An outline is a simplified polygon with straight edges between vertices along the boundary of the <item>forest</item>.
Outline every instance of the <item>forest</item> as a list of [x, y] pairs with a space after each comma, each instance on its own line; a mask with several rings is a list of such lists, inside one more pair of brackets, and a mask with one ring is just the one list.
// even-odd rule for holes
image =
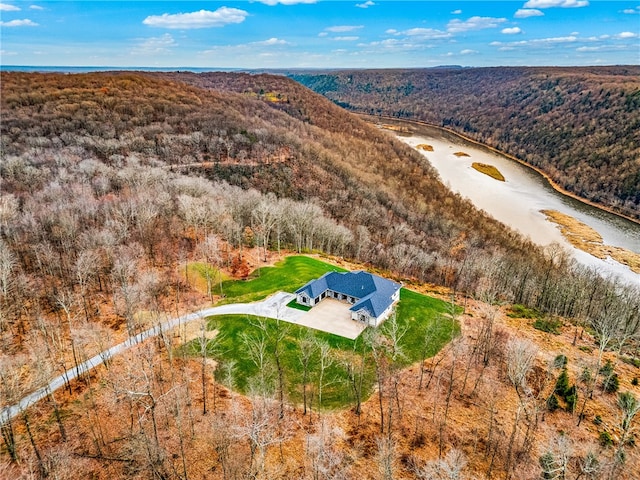
[[[412, 288], [425, 289], [450, 304], [446, 319], [461, 326], [461, 334], [436, 356], [427, 355], [435, 332], [424, 330], [424, 360], [407, 368], [400, 357], [403, 332], [388, 332], [387, 341], [370, 335], [354, 346], [349, 369], [354, 385], [365, 360], [375, 366], [376, 394], [340, 411], [303, 408], [283, 395], [284, 377], [243, 396], [237, 391], [232, 366], [211, 367], [215, 340], [204, 336], [189, 349], [169, 333], [147, 342], [76, 381], [1, 426], [0, 478], [316, 478], [540, 478], [560, 478], [632, 478], [639, 464], [636, 442], [638, 404], [640, 292], [579, 264], [557, 246], [539, 248], [446, 189], [424, 156], [289, 78], [271, 75], [116, 72], [69, 75], [1, 72], [0, 245], [0, 405], [5, 408], [69, 368], [147, 327], [222, 299], [215, 285], [224, 278], [242, 280], [255, 268], [293, 253], [312, 254], [382, 272]], [[280, 329], [258, 328], [263, 362], [278, 373]], [[307, 357], [343, 361], [334, 348], [310, 346]], [[214, 408], [202, 407], [215, 392]]]
[[636, 66], [614, 67], [544, 67], [442, 68], [415, 70], [369, 70], [303, 73], [293, 73], [291, 77], [349, 110], [370, 114], [417, 120], [447, 128], [500, 150], [543, 170], [554, 181], [567, 191], [636, 219], [640, 218], [640, 140], [638, 136], [640, 129], [640, 69]]

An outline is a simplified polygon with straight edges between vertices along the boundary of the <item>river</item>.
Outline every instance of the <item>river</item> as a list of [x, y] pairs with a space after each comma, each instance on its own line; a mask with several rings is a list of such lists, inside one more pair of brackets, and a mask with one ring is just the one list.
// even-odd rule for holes
[[[437, 170], [443, 182], [452, 190], [470, 199], [472, 203], [498, 220], [510, 226], [540, 245], [547, 245], [555, 241], [566, 247], [579, 262], [598, 268], [604, 274], [613, 274], [628, 282], [640, 285], [640, 276], [625, 266], [611, 259], [602, 260], [573, 247], [564, 239], [557, 225], [547, 220], [540, 210], [556, 210], [571, 216], [590, 226], [602, 236], [604, 243], [640, 253], [640, 225], [557, 192], [539, 173], [504, 156], [450, 133], [409, 122], [392, 122], [408, 127], [413, 134], [396, 133], [397, 138], [413, 147], [423, 143], [433, 147], [432, 153], [418, 149]], [[498, 181], [471, 168], [473, 161], [494, 165], [505, 177], [505, 182]], [[463, 152], [470, 156], [455, 156], [455, 152]]]

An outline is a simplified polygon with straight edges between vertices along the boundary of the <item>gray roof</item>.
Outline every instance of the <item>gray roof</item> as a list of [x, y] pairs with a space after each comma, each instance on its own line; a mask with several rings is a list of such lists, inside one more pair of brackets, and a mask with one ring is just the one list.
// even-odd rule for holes
[[310, 281], [294, 293], [305, 293], [311, 298], [318, 298], [325, 290], [330, 290], [356, 298], [357, 302], [349, 309], [355, 312], [365, 308], [373, 317], [377, 317], [385, 311], [393, 302], [392, 295], [401, 288], [400, 284], [370, 273], [362, 271], [352, 272], [329, 272], [317, 279]]

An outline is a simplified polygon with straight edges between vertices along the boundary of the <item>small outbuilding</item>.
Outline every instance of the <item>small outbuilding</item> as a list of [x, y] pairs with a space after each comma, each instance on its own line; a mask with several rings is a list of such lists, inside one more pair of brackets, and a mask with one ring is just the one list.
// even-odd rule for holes
[[311, 307], [316, 305], [325, 298], [330, 298], [342, 301], [352, 305], [350, 309], [352, 320], [376, 327], [386, 320], [391, 314], [395, 305], [399, 300], [401, 285], [385, 278], [363, 271], [354, 271], [352, 272], [329, 272], [317, 279], [311, 281], [296, 291], [296, 300], [298, 304]]

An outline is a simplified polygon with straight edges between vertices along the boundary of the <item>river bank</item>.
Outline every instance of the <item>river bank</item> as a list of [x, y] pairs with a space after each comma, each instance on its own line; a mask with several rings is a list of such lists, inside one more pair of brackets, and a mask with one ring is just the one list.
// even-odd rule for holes
[[[598, 269], [602, 274], [619, 276], [627, 282], [640, 283], [640, 276], [625, 265], [606, 255], [599, 258], [575, 247], [563, 234], [557, 224], [549, 221], [542, 210], [556, 210], [589, 226], [601, 236], [603, 244], [615, 251], [619, 248], [640, 254], [640, 226], [634, 222], [563, 194], [553, 187], [543, 175], [521, 162], [517, 162], [495, 150], [464, 138], [447, 130], [418, 126], [409, 133], [404, 129], [391, 132], [400, 140], [414, 148], [427, 158], [438, 172], [441, 179], [451, 190], [470, 199], [474, 205], [503, 223], [510, 226], [539, 245], [560, 244], [580, 263]], [[482, 163], [494, 166], [503, 174], [505, 181], [499, 181], [474, 169], [472, 163]]]
[[444, 134], [455, 136], [480, 148], [490, 151], [506, 158], [534, 171], [541, 176], [548, 182], [549, 186], [559, 193], [582, 203], [620, 217], [637, 224], [640, 225], [640, 219], [629, 216], [603, 204], [597, 203], [569, 191], [553, 180], [550, 175], [538, 167], [530, 164], [510, 154], [503, 152], [496, 148], [482, 143], [478, 141], [453, 130], [443, 127], [416, 120], [400, 120], [394, 117], [378, 116], [359, 114], [360, 117], [371, 123], [381, 124], [380, 119], [390, 123], [398, 128], [391, 129], [397, 133], [409, 135], [418, 132], [413, 132], [407, 125], [437, 130]]

